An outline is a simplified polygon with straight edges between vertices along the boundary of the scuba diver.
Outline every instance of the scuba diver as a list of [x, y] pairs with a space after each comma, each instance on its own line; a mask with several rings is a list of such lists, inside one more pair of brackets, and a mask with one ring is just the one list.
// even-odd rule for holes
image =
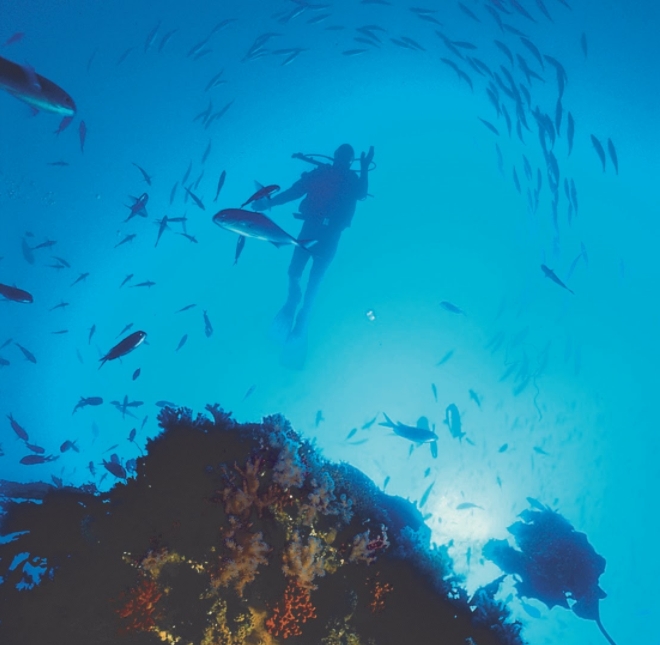
[[[294, 215], [297, 219], [302, 219], [303, 223], [298, 239], [317, 241], [307, 248], [295, 246], [288, 272], [289, 290], [286, 302], [275, 318], [271, 327], [271, 336], [280, 342], [286, 342], [288, 358], [284, 361], [292, 367], [301, 368], [306, 354], [308, 318], [321, 281], [336, 252], [341, 234], [351, 223], [358, 200], [364, 200], [368, 193], [368, 175], [374, 154], [374, 146], [360, 156], [360, 175], [350, 169], [355, 159], [354, 150], [349, 144], [343, 144], [335, 151], [332, 164], [319, 162], [310, 155], [294, 154], [293, 157], [318, 166], [311, 171], [303, 173], [300, 179], [289, 188], [275, 196], [254, 201], [251, 208], [260, 211], [305, 197]], [[296, 311], [302, 299], [300, 280], [310, 255], [313, 261], [302, 305], [296, 317]]]

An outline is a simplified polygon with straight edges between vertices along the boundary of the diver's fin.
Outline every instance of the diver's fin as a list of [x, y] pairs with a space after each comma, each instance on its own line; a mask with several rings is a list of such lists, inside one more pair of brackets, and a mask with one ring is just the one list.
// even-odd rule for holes
[[298, 370], [303, 370], [306, 358], [308, 342], [306, 324], [301, 330], [296, 326], [289, 335], [283, 348], [281, 359], [281, 364], [289, 369]]
[[278, 313], [272, 321], [269, 332], [269, 337], [274, 341], [280, 343], [285, 343], [290, 334], [296, 309], [295, 304], [293, 307], [285, 305]]

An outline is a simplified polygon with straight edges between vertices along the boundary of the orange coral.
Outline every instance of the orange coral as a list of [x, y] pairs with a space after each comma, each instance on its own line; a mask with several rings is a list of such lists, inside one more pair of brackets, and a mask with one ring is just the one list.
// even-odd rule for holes
[[389, 583], [381, 583], [380, 581], [376, 580], [375, 584], [372, 590], [372, 600], [369, 604], [369, 607], [374, 614], [380, 612], [384, 609], [386, 596], [393, 591], [393, 586]]
[[122, 631], [126, 633], [132, 631], [148, 631], [155, 627], [155, 618], [156, 606], [162, 595], [156, 583], [146, 578], [142, 578], [138, 586], [131, 589], [128, 594], [122, 593], [119, 598], [129, 597], [120, 608], [116, 610], [121, 619], [128, 619], [128, 623], [123, 626]]
[[284, 594], [284, 600], [273, 608], [273, 616], [266, 621], [267, 631], [275, 636], [281, 636], [286, 639], [290, 636], [296, 636], [302, 633], [300, 624], [305, 622], [310, 618], [316, 618], [316, 611], [310, 599], [310, 591], [301, 587], [297, 582], [290, 580]]

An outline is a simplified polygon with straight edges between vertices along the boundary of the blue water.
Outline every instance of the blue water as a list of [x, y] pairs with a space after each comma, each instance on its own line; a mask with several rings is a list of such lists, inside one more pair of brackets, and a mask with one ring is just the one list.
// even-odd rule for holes
[[[452, 2], [425, 2], [443, 26], [422, 20], [401, 1], [386, 5], [339, 1], [281, 21], [298, 6], [292, 2], [154, 3], [3, 2], [0, 43], [21, 31], [25, 37], [0, 49], [0, 55], [33, 68], [71, 93], [79, 109], [75, 121], [57, 137], [58, 116], [32, 110], [6, 93], [0, 93], [0, 281], [32, 292], [35, 304], [0, 303], [0, 344], [9, 338], [31, 351], [38, 363], [28, 362], [13, 341], [0, 351], [0, 413], [14, 416], [36, 444], [57, 455], [64, 440], [76, 440], [81, 453], [67, 452], [54, 462], [29, 467], [18, 463], [28, 452], [6, 421], [1, 430], [0, 478], [19, 482], [60, 477], [66, 484], [101, 483], [87, 468], [114, 452], [127, 461], [158, 431], [156, 401], [166, 400], [198, 410], [216, 401], [242, 422], [281, 412], [332, 459], [350, 461], [391, 492], [417, 500], [436, 481], [424, 507], [436, 543], [454, 542], [451, 552], [470, 590], [500, 575], [496, 566], [480, 561], [480, 548], [490, 538], [503, 538], [530, 496], [559, 509], [607, 560], [600, 617], [617, 643], [658, 642], [657, 616], [658, 452], [660, 445], [654, 419], [658, 388], [657, 220], [658, 130], [660, 8], [654, 3], [573, 0], [571, 11], [557, 0], [544, 0], [554, 22], [547, 21], [532, 0], [523, 3], [537, 23], [514, 12], [503, 18], [567, 69], [562, 130], [553, 149], [560, 172], [557, 228], [553, 224], [548, 179], [536, 123], [528, 108], [524, 145], [515, 133], [515, 105], [499, 90], [514, 122], [511, 137], [486, 96], [487, 79], [447, 49], [435, 32], [477, 45], [464, 51], [497, 70], [508, 61], [491, 41], [502, 40], [546, 81], [531, 80], [531, 103], [554, 120], [557, 86], [552, 66], [542, 68], [513, 32], [501, 32], [482, 2], [464, 2], [482, 21], [473, 21]], [[369, 198], [360, 204], [321, 287], [310, 321], [308, 355], [301, 371], [281, 365], [282, 348], [268, 338], [269, 323], [286, 298], [290, 250], [250, 239], [234, 267], [235, 235], [212, 224], [218, 209], [238, 206], [254, 192], [254, 180], [287, 188], [310, 166], [290, 156], [296, 152], [329, 154], [346, 141], [360, 154], [374, 145], [377, 168], [369, 174]], [[533, 619], [515, 599], [512, 605], [530, 643], [596, 644], [605, 642], [594, 623], [529, 600], [541, 615]], [[440, 434], [438, 459], [375, 424], [346, 441], [347, 434], [381, 412], [411, 425], [424, 415]], [[129, 323], [148, 334], [148, 344], [98, 370], [99, 361]], [[457, 404], [469, 442], [452, 439], [443, 420], [448, 404]], [[280, 227], [297, 236], [296, 202], [269, 211]], [[618, 151], [619, 175], [608, 156], [605, 173], [589, 138], [592, 134]], [[227, 17], [237, 19], [207, 41], [211, 52], [195, 61], [187, 52]], [[194, 192], [206, 203], [205, 212], [184, 197], [180, 181], [192, 161], [189, 185], [205, 172]], [[131, 197], [149, 192], [148, 217], [125, 222]], [[188, 218], [185, 238], [175, 223], [154, 247], [162, 215]], [[575, 181], [580, 208], [569, 223], [564, 176]], [[380, 44], [354, 42], [363, 25], [379, 25]], [[207, 129], [196, 117], [212, 101], [213, 112], [234, 101]], [[276, 33], [264, 44], [265, 55], [244, 59], [252, 43], [263, 33]], [[51, 239], [58, 244], [34, 251], [34, 265], [24, 260], [22, 239], [34, 246]], [[537, 212], [528, 205], [527, 189], [535, 190], [537, 167], [543, 174]], [[71, 413], [80, 397], [101, 396], [105, 404]], [[567, 156], [566, 112], [576, 119], [573, 152]], [[144, 401], [126, 419], [109, 402]], [[544, 278], [540, 264], [550, 266], [575, 294]], [[472, 90], [440, 57], [453, 61], [472, 79]], [[304, 48], [289, 65], [275, 49]], [[223, 68], [226, 82], [205, 92], [209, 80]], [[425, 51], [395, 45], [401, 36], [414, 39]], [[212, 203], [221, 171], [228, 175], [217, 203]], [[206, 337], [202, 311], [207, 311], [215, 333]], [[53, 255], [64, 258], [72, 268], [53, 269]], [[78, 139], [81, 120], [88, 129], [83, 153]], [[148, 171], [154, 182], [148, 187], [133, 162]], [[484, 508], [457, 512], [460, 502], [472, 502]], [[523, 153], [533, 169], [532, 182], [524, 176]], [[156, 41], [145, 52], [145, 40], [157, 25]], [[441, 301], [453, 302], [464, 314], [444, 310]], [[499, 172], [495, 144], [503, 151], [503, 172]], [[580, 48], [581, 33], [587, 34], [588, 55]], [[513, 184], [514, 165], [522, 187], [520, 195]], [[162, 36], [177, 29], [159, 53]], [[477, 117], [497, 126], [497, 137]], [[133, 232], [133, 242], [114, 247]], [[137, 428], [136, 446], [126, 439]], [[169, 193], [180, 182], [172, 206]]]

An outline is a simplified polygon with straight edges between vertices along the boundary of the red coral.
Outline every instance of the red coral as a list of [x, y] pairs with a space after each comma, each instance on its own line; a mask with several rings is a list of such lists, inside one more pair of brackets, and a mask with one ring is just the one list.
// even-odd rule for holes
[[297, 582], [290, 580], [286, 589], [283, 601], [273, 608], [273, 616], [266, 621], [267, 631], [277, 637], [281, 636], [286, 639], [290, 636], [296, 636], [302, 633], [300, 623], [304, 623], [310, 618], [316, 618], [315, 609], [310, 600], [310, 591], [300, 587]]
[[[394, 590], [393, 586], [389, 583], [382, 583], [377, 579], [378, 574], [377, 572], [375, 583], [371, 590], [372, 601], [369, 603], [369, 607], [373, 613], [379, 613], [384, 609], [386, 596]], [[368, 579], [367, 584], [372, 580]]]
[[122, 631], [126, 633], [132, 631], [148, 631], [155, 627], [156, 609], [156, 605], [161, 598], [162, 594], [155, 582], [146, 578], [142, 578], [138, 586], [131, 589], [128, 594], [124, 593], [120, 594], [120, 599], [127, 598], [126, 602], [116, 611], [121, 619], [128, 619], [128, 623], [123, 626]]

